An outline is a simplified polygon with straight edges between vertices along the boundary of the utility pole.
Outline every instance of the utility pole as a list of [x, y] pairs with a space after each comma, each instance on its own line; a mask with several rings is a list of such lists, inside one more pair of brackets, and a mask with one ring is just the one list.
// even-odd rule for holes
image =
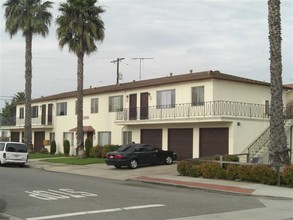
[[116, 84], [119, 84], [119, 65], [120, 61], [124, 60], [126, 58], [117, 58], [117, 59], [110, 62], [115, 64], [117, 61], [117, 73]]
[[145, 58], [139, 57], [141, 58], [131, 58], [134, 60], [139, 60], [140, 61], [139, 70], [139, 80], [141, 80], [141, 64], [142, 60], [149, 59], [155, 59], [153, 58]]

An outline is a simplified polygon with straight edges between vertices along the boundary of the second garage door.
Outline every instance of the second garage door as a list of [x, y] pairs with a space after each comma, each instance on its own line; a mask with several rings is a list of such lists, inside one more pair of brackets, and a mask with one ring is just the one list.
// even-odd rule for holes
[[193, 158], [193, 129], [191, 128], [187, 128], [185, 129], [168, 129], [168, 146], [169, 150], [174, 151], [177, 155], [177, 159], [180, 160]]

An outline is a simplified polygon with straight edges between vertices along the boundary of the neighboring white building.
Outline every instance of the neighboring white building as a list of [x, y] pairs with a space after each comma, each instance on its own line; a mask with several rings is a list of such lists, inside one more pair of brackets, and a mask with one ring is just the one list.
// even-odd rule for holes
[[[119, 145], [129, 143], [133, 141], [137, 143], [151, 143], [160, 148], [174, 150], [180, 159], [208, 156], [219, 154], [238, 154], [247, 152], [247, 148], [269, 128], [270, 83], [269, 83], [223, 74], [216, 70], [178, 75], [172, 75], [165, 77], [140, 81], [136, 81], [109, 86], [89, 88], [84, 90], [84, 122], [84, 138], [92, 139], [93, 145], [117, 144]], [[75, 154], [76, 142], [76, 132], [77, 118], [75, 110], [76, 100], [77, 100], [75, 91], [40, 98], [32, 100], [32, 116], [33, 144], [36, 151], [53, 140], [56, 140], [58, 152], [63, 152], [63, 142], [66, 138], [71, 143], [71, 154]], [[10, 133], [10, 139], [14, 141], [21, 141], [24, 133], [24, 104], [17, 105], [17, 114], [16, 123], [12, 126], [0, 126], [0, 130]], [[284, 103], [291, 103], [293, 99], [289, 87], [284, 87], [283, 97]], [[292, 148], [292, 122], [286, 132], [287, 132], [289, 147]]]

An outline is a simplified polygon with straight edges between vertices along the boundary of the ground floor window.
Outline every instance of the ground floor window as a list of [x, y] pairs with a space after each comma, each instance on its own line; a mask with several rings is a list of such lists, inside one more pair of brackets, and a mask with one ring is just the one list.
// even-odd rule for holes
[[105, 132], [98, 132], [98, 145], [101, 146], [107, 145], [111, 144], [111, 132], [107, 131], [103, 131]]
[[129, 144], [133, 143], [132, 142], [132, 132], [130, 131], [123, 131], [123, 143], [124, 145]]
[[52, 132], [50, 134], [49, 140], [51, 145], [52, 141], [55, 141], [55, 134], [56, 133]]

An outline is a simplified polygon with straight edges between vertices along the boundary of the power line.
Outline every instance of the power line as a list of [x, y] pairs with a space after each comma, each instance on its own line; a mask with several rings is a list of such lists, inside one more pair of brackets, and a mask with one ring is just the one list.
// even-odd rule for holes
[[141, 57], [137, 58], [131, 58], [134, 60], [139, 60], [140, 61], [139, 70], [139, 80], [141, 80], [141, 64], [142, 60], [149, 59], [155, 59], [153, 58], [146, 58]]
[[119, 84], [119, 65], [120, 61], [124, 60], [126, 58], [118, 58], [115, 60], [109, 62], [116, 64], [114, 63], [117, 63], [117, 71], [116, 84]]

